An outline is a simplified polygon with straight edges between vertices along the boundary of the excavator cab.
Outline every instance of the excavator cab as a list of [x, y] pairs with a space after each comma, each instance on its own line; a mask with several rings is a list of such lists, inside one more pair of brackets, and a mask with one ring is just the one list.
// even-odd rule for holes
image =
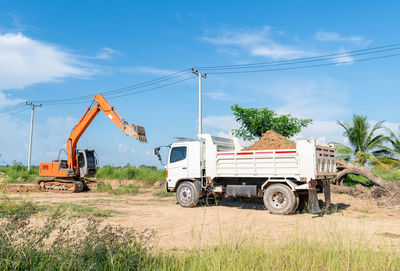
[[79, 173], [80, 177], [92, 177], [96, 174], [97, 170], [97, 160], [95, 156], [95, 152], [94, 150], [90, 150], [84, 149], [86, 150], [77, 150], [78, 160], [79, 169]]

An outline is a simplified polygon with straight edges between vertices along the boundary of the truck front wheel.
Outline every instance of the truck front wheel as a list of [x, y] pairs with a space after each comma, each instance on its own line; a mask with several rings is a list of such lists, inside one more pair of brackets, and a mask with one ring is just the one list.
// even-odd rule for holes
[[191, 182], [185, 181], [180, 184], [176, 192], [176, 197], [179, 204], [183, 207], [195, 207], [197, 204], [199, 200], [199, 192], [198, 192], [195, 184]]
[[283, 184], [273, 184], [267, 188], [264, 192], [263, 201], [266, 208], [273, 214], [289, 214], [295, 211], [297, 203], [296, 200], [296, 196], [292, 190], [287, 186]]

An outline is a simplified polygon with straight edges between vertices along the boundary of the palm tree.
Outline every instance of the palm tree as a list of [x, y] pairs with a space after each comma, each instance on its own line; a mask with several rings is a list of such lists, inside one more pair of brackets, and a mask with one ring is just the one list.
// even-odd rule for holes
[[387, 128], [387, 130], [390, 134], [388, 141], [389, 144], [390, 142], [391, 148], [384, 146], [384, 148], [379, 152], [382, 154], [392, 157], [400, 157], [400, 136], [397, 136], [394, 132]]
[[[376, 135], [377, 131], [384, 128], [383, 125], [383, 121], [377, 122], [371, 129], [366, 116], [354, 115], [352, 122], [345, 122], [345, 123], [338, 121], [337, 123], [345, 129], [344, 134], [349, 143], [349, 147], [343, 144], [336, 143], [336, 152], [339, 154], [337, 158], [342, 158], [353, 163], [357, 163], [361, 166], [365, 166], [366, 164], [379, 165], [388, 168], [388, 165], [400, 165], [400, 161], [385, 154], [392, 150], [383, 144], [391, 139], [383, 134]], [[385, 152], [381, 151], [385, 150]]]

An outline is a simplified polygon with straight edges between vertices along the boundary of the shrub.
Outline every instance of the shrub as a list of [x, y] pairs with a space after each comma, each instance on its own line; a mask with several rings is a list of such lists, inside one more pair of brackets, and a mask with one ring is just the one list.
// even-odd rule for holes
[[39, 168], [36, 166], [30, 167], [32, 168], [28, 171], [26, 166], [25, 166], [20, 162], [18, 162], [14, 161], [12, 166], [0, 167], [0, 172], [4, 173], [6, 178], [4, 182], [7, 183], [24, 183], [35, 182], [37, 177], [39, 176]]
[[143, 181], [149, 185], [153, 184], [157, 181], [165, 179], [165, 170], [159, 170], [153, 166], [148, 166], [142, 165], [138, 167], [128, 164], [123, 167], [115, 167], [107, 165], [99, 169], [95, 177], [105, 179], [133, 180], [138, 180]]

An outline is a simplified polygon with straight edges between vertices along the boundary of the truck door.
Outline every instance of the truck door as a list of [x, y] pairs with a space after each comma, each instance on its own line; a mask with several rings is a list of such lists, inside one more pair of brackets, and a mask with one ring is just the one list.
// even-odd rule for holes
[[188, 176], [188, 167], [187, 150], [187, 146], [176, 146], [172, 148], [171, 148], [169, 157], [168, 170], [168, 179], [170, 179], [172, 185], [175, 185], [176, 181], [183, 178], [187, 178]]

